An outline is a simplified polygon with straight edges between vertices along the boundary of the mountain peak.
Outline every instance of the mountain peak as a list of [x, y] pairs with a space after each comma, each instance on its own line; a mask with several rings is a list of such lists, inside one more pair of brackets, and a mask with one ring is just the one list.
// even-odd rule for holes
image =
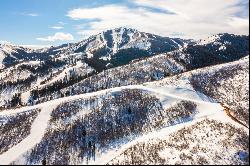
[[129, 31], [134, 32], [140, 32], [136, 29], [125, 27], [118, 27], [116, 28], [110, 29], [106, 31], [103, 32], [106, 32], [108, 31], [119, 32]]
[[249, 37], [245, 35], [238, 35], [227, 33], [220, 33], [218, 34], [217, 34], [210, 36], [205, 39], [200, 40], [196, 43], [199, 45], [200, 45], [216, 44], [217, 45], [228, 44], [232, 42], [240, 42], [237, 40], [246, 40], [244, 39]]

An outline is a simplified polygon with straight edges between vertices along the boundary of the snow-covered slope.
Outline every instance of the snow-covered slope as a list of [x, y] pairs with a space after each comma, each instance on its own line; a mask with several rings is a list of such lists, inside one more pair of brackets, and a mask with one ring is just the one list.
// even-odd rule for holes
[[139, 84], [150, 81], [163, 79], [165, 77], [170, 75], [174, 75], [186, 71], [185, 66], [177, 61], [167, 54], [162, 54], [153, 57], [133, 62], [127, 65], [110, 69], [97, 74], [95, 74], [84, 79], [79, 82], [65, 88], [61, 89], [56, 89], [55, 91], [51, 91], [51, 94], [47, 93], [43, 93], [45, 89], [49, 89], [53, 85], [41, 86], [39, 88], [32, 90], [32, 94], [36, 93], [40, 94], [40, 99], [36, 102], [40, 102], [42, 100], [46, 100], [46, 96], [50, 95], [54, 98], [60, 98], [62, 94], [68, 94], [73, 95], [80, 94], [116, 87], [127, 85]]
[[[209, 116], [206, 118], [197, 119], [186, 123], [177, 125], [172, 127], [164, 128], [158, 131], [143, 136], [124, 146], [114, 154], [114, 158], [110, 160], [107, 155], [108, 165], [154, 165], [152, 164], [161, 165], [232, 165], [243, 165], [248, 163], [248, 149], [246, 145], [248, 142], [248, 132], [236, 127], [229, 122], [225, 115], [216, 114], [213, 116]], [[217, 116], [221, 116], [221, 119], [217, 120]], [[241, 142], [236, 140], [241, 139]], [[100, 163], [105, 164], [105, 161]]]
[[[144, 58], [139, 60], [135, 60], [127, 65], [122, 66], [110, 69], [89, 77], [69, 87], [60, 90], [62, 91], [51, 92], [51, 95], [55, 98], [61, 97], [61, 93], [65, 94], [67, 93], [72, 95], [95, 91], [102, 89], [110, 88], [120, 86], [136, 84], [140, 84], [145, 82], [149, 82], [155, 80], [159, 80], [169, 76], [192, 70], [198, 67], [200, 68], [221, 63], [233, 61], [226, 58], [222, 59], [218, 62], [215, 57], [220, 57], [220, 54], [216, 54], [217, 50], [217, 47], [202, 46], [198, 51], [194, 48], [194, 52], [186, 54], [181, 51], [186, 50], [190, 50], [193, 46], [189, 45], [181, 49], [169, 53], [157, 55], [149, 58]], [[248, 51], [247, 47], [241, 51], [235, 54], [239, 55], [238, 56], [237, 60], [245, 56], [243, 53]], [[228, 57], [232, 55], [226, 51], [224, 55]], [[247, 43], [245, 39], [243, 36], [242, 43]], [[238, 46], [234, 43], [231, 47], [235, 48]], [[233, 36], [232, 38], [236, 40], [239, 36]], [[210, 53], [202, 55], [209, 49]], [[41, 100], [43, 97], [46, 94], [41, 94]], [[38, 93], [43, 90], [37, 89]], [[210, 58], [213, 61], [209, 61]], [[212, 57], [208, 57], [211, 55]], [[223, 36], [220, 37], [223, 38]]]
[[[121, 50], [133, 48], [147, 51], [152, 54], [162, 52], [167, 52], [181, 47], [191, 41], [189, 40], [175, 39], [174, 37], [173, 39], [166, 37], [162, 37], [147, 33], [136, 31], [138, 30], [127, 28], [119, 28], [115, 29], [109, 30], [96, 35], [94, 35], [87, 39], [73, 45], [65, 51], [78, 53], [79, 52], [84, 52], [90, 57], [97, 56], [102, 59], [107, 58], [107, 60], [113, 56]], [[97, 55], [97, 52], [101, 50], [103, 48], [103, 53]]]
[[110, 30], [94, 35], [84, 40], [77, 43], [71, 43], [65, 44], [58, 46], [54, 46], [38, 49], [33, 49], [25, 47], [9, 44], [0, 44], [0, 61], [1, 69], [6, 66], [10, 66], [24, 60], [46, 60], [51, 57], [62, 57], [66, 58], [73, 54], [81, 53], [82, 58], [86, 58], [86, 61], [94, 67], [97, 71], [113, 66], [117, 66], [126, 64], [132, 60], [157, 54], [172, 51], [177, 49], [189, 43], [192, 40], [187, 40], [175, 38], [171, 38], [158, 36], [151, 34], [140, 32], [134, 29], [124, 28], [118, 28]]
[[203, 93], [219, 102], [227, 104], [233, 112], [235, 117], [244, 123], [249, 126], [249, 55], [248, 57], [243, 58], [238, 61], [200, 69], [188, 72], [168, 78], [162, 80], [160, 82], [150, 83], [159, 86], [165, 86], [169, 84], [173, 84], [180, 87], [187, 87], [196, 91]]
[[4, 68], [4, 62], [5, 58], [9, 57], [9, 55], [10, 57], [12, 53], [15, 52], [15, 51], [12, 45], [8, 44], [0, 44], [0, 69]]
[[6, 65], [8, 68], [8, 66], [23, 60], [30, 60], [35, 58], [39, 58], [39, 54], [40, 54], [38, 50], [36, 50], [28, 48], [23, 48], [25, 47], [9, 44], [0, 44], [0, 69], [3, 69]]
[[[93, 36], [87, 39], [77, 43], [70, 43], [59, 46], [40, 49], [31, 49], [9, 44], [0, 44], [0, 58], [1, 62], [0, 75], [0, 109], [24, 104], [28, 104], [28, 100], [35, 95], [31, 94], [30, 92], [35, 89], [42, 91], [42, 98], [45, 93], [48, 98], [52, 99], [56, 97], [48, 93], [57, 91], [59, 96], [70, 95], [71, 92], [61, 94], [60, 89], [68, 87], [98, 72], [101, 72], [105, 69], [128, 64], [130, 62], [136, 59], [155, 55], [157, 53], [167, 52], [177, 49], [186, 44], [189, 43], [189, 40], [175, 39], [167, 38], [141, 32], [133, 29], [123, 28], [116, 28], [118, 29], [109, 30]], [[79, 70], [76, 64], [82, 64], [87, 67], [81, 67]], [[72, 68], [76, 70], [72, 75], [68, 73]], [[17, 100], [21, 97], [21, 102]], [[174, 61], [172, 65], [176, 65]]]
[[[215, 39], [204, 43], [198, 42], [198, 44], [191, 43], [187, 44], [183, 41], [184, 47], [179, 48], [178, 42], [172, 39], [157, 36], [141, 32], [131, 29], [118, 28], [118, 29], [107, 31], [91, 37], [79, 43], [73, 44], [66, 44], [61, 46], [48, 48], [40, 50], [35, 50], [36, 54], [34, 55], [34, 50], [26, 50], [34, 60], [26, 60], [17, 64], [0, 71], [0, 108], [6, 108], [42, 102], [61, 97], [95, 91], [103, 89], [126, 85], [139, 84], [155, 80], [159, 80], [169, 76], [177, 74], [194, 69], [207, 66], [230, 61], [237, 60], [245, 55], [249, 50], [247, 36], [241, 36], [225, 34], [218, 34]], [[130, 55], [135, 56], [134, 51], [130, 52], [128, 47], [136, 47], [131, 45], [132, 41], [141, 42], [139, 41], [150, 42], [156, 42], [165, 43], [164, 49], [179, 49], [172, 52], [158, 55], [148, 58], [146, 54], [141, 54], [132, 58], [126, 59]], [[103, 42], [105, 47], [113, 48], [114, 44], [120, 50], [127, 50], [128, 52], [113, 53], [113, 49], [109, 53], [113, 57], [111, 60], [117, 61], [118, 67], [103, 71], [102, 65], [109, 64], [109, 67], [114, 67], [108, 59], [103, 64], [103, 59], [98, 58], [106, 53], [101, 51], [100, 56], [86, 57], [86, 51], [79, 48], [84, 48], [82, 44], [84, 43], [94, 50], [100, 44], [93, 44], [94, 41]], [[11, 53], [12, 56], [19, 57], [23, 57], [27, 54], [20, 55], [18, 49], [13, 49], [17, 46], [10, 46], [9, 50], [5, 44], [7, 52], [17, 52], [17, 54]], [[218, 45], [222, 44], [227, 45], [226, 49], [222, 50], [218, 53]], [[147, 50], [149, 52], [156, 48], [163, 45], [150, 46], [153, 46]], [[119, 54], [120, 59], [114, 58]], [[44, 59], [37, 58], [43, 55]], [[80, 68], [78, 64], [84, 64]], [[105, 37], [101, 40], [101, 35]], [[236, 53], [231, 51], [236, 49]], [[119, 66], [123, 64], [128, 64], [124, 66]], [[108, 45], [109, 40], [112, 44]], [[112, 37], [106, 37], [111, 35]], [[136, 58], [143, 57], [140, 59]]]
[[[0, 159], [3, 164], [39, 164], [43, 163], [50, 164], [93, 164], [120, 163], [137, 163], [138, 157], [149, 164], [162, 163], [161, 158], [143, 158], [138, 153], [133, 161], [129, 158], [125, 157], [121, 158], [121, 154], [126, 155], [132, 151], [126, 152], [130, 147], [138, 144], [142, 141], [145, 142], [143, 147], [154, 146], [161, 140], [179, 138], [180, 132], [189, 130], [186, 138], [189, 139], [188, 144], [193, 147], [198, 146], [199, 140], [207, 131], [211, 135], [206, 138], [210, 140], [216, 139], [219, 143], [224, 141], [228, 137], [236, 139], [245, 139], [248, 135], [248, 130], [232, 120], [223, 112], [223, 108], [219, 103], [215, 103], [209, 98], [204, 95], [188, 89], [173, 87], [168, 87], [159, 89], [153, 86], [134, 86], [120, 87], [87, 94], [59, 99], [38, 105], [19, 109], [0, 112], [1, 119], [2, 126], [5, 126], [2, 120], [8, 116], [13, 116], [31, 110], [41, 110], [32, 124], [30, 128], [25, 129], [30, 130], [30, 134], [19, 143], [10, 148], [5, 152], [0, 155]], [[237, 147], [228, 142], [228, 148], [232, 149], [224, 156], [224, 162], [235, 164], [242, 164], [248, 163], [246, 159], [239, 154], [248, 154], [248, 147], [241, 141]], [[224, 147], [219, 148], [215, 142], [206, 142], [203, 146], [202, 152], [209, 152], [209, 156], [214, 156], [218, 153], [222, 152]], [[174, 144], [163, 144], [156, 150], [166, 152], [166, 150], [171, 150], [181, 157], [183, 152], [179, 147], [176, 141]], [[188, 152], [192, 154], [192, 163], [199, 164], [199, 154], [192, 151]], [[221, 126], [230, 125], [230, 128], [224, 128], [225, 132], [218, 131], [217, 125]], [[166, 160], [165, 164], [178, 162], [169, 155], [170, 159]], [[208, 164], [217, 163], [221, 162], [211, 159], [207, 160]], [[145, 153], [150, 156], [155, 154], [146, 148]], [[156, 141], [147, 141], [149, 138], [158, 140]], [[232, 134], [231, 130], [237, 131]], [[3, 143], [2, 147], [6, 148]]]
[[66, 47], [59, 52], [59, 56], [66, 54], [78, 53], [82, 53], [85, 58], [86, 56], [86, 61], [98, 71], [101, 71], [106, 68], [123, 65], [126, 64], [132, 60], [144, 57], [152, 56], [156, 54], [172, 51], [178, 49], [187, 44], [192, 40], [186, 40], [174, 38], [163, 37], [147, 33], [136, 31], [138, 30], [127, 28], [115, 28], [117, 29], [108, 30], [93, 36], [89, 37], [89, 38], [78, 43], [73, 44], [69, 47]]
[[188, 69], [195, 69], [207, 66], [219, 64], [227, 62], [231, 62], [239, 59], [247, 55], [249, 55], [249, 36], [245, 36], [229, 34], [225, 33], [226, 34], [222, 34], [214, 35], [206, 39], [201, 40], [196, 43], [187, 45], [187, 46], [180, 49], [172, 52], [171, 54], [178, 60], [186, 64]]
[[[54, 61], [49, 60], [47, 61], [33, 61], [23, 62], [16, 65], [12, 67], [6, 69], [0, 73], [0, 107], [12, 107], [15, 105], [21, 105], [26, 104], [33, 103], [33, 99], [31, 98], [30, 93], [33, 89], [36, 89], [45, 87], [46, 91], [50, 90], [48, 86], [52, 87], [57, 90], [66, 86], [70, 86], [70, 82], [76, 82], [81, 79], [85, 78], [96, 71], [81, 60], [68, 63], [68, 64], [62, 61], [58, 60]], [[14, 98], [17, 94], [22, 100], [16, 102]], [[10, 104], [14, 102], [14, 105]]]

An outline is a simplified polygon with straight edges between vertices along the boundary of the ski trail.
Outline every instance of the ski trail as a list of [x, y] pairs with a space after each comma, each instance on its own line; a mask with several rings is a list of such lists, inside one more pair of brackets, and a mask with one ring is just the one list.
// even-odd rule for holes
[[182, 88], [168, 87], [157, 88], [153, 87], [143, 87], [142, 85], [141, 89], [143, 89], [152, 92], [160, 94], [171, 97], [177, 99], [179, 99], [193, 102], [201, 104], [215, 104], [217, 105], [219, 103], [214, 103], [208, 98], [204, 95], [198, 94], [198, 93], [191, 90]]
[[32, 124], [29, 136], [27, 137], [18, 144], [9, 149], [9, 150], [1, 155], [0, 154], [0, 158], [1, 164], [6, 165], [8, 165], [16, 159], [22, 155], [41, 141], [43, 137], [47, 127], [50, 116], [52, 111], [55, 107], [57, 105], [49, 105], [46, 107], [42, 108], [39, 114]]
[[[29, 109], [33, 109], [43, 107], [47, 107], [47, 105], [55, 104], [59, 104], [66, 101], [71, 101], [76, 99], [83, 98], [92, 97], [98, 95], [102, 95], [108, 92], [115, 92], [127, 89], [138, 89], [156, 93], [171, 97], [177, 99], [185, 100], [203, 104], [212, 104], [211, 100], [206, 97], [204, 96], [206, 95], [202, 95], [189, 89], [173, 87], [160, 87], [160, 88], [148, 86], [136, 85], [129, 85], [127, 86], [117, 87], [94, 92], [71, 96], [60, 98], [49, 101], [32, 106], [28, 106], [16, 109], [12, 109], [1, 111], [0, 110], [0, 115], [6, 115], [23, 112], [28, 110]], [[212, 103], [214, 104], [219, 104], [217, 103]]]

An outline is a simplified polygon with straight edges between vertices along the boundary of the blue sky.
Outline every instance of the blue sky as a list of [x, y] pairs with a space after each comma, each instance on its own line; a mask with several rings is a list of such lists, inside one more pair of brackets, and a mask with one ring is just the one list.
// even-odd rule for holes
[[56, 45], [71, 42], [76, 42], [89, 36], [100, 32], [104, 30], [123, 26], [137, 29], [143, 31], [153, 33], [164, 36], [191, 38], [202, 38], [213, 34], [225, 32], [240, 34], [248, 34], [249, 22], [249, 15], [248, 0], [157, 0], [1, 0], [0, 5], [0, 41], [7, 41], [15, 44], [26, 45]]
[[[74, 21], [66, 16], [68, 10], [78, 7], [91, 7], [104, 4], [105, 3], [101, 0], [37, 0], [1, 0], [0, 9], [0, 28], [0, 40], [9, 41], [18, 44], [32, 44], [36, 45], [45, 44], [56, 44], [63, 43], [66, 41], [46, 42], [42, 42], [36, 39], [36, 38], [55, 34], [57, 32], [71, 33], [76, 41], [80, 40], [82, 36], [78, 35], [76, 31], [73, 26], [80, 23], [84, 23], [86, 21]], [[105, 4], [110, 3], [117, 3], [117, 0], [106, 0]], [[51, 28], [49, 28], [55, 26], [63, 26], [64, 28], [59, 30]]]

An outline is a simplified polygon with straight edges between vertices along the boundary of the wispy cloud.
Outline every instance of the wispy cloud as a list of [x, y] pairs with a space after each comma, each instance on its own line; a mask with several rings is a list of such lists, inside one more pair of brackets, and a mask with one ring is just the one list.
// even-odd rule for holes
[[59, 25], [63, 26], [67, 24], [67, 23], [60, 21], [59, 20], [58, 25]]
[[49, 28], [59, 30], [65, 28], [62, 26], [52, 26]]
[[26, 16], [35, 17], [41, 16], [37, 13], [33, 13], [24, 12], [22, 13], [19, 14]]
[[[185, 38], [201, 38], [213, 34], [226, 32], [240, 34], [247, 34], [249, 26], [248, 16], [246, 17], [241, 17], [238, 13], [242, 12], [243, 8], [246, 10], [246, 6], [241, 5], [243, 0], [199, 0], [134, 0], [130, 2], [137, 7], [130, 7], [124, 4], [108, 5], [90, 8], [78, 8], [68, 11], [67, 16], [74, 20], [89, 20], [93, 19], [95, 21], [88, 22], [88, 29], [82, 28], [78, 33], [82, 35], [88, 35], [112, 28], [120, 27], [122, 26], [134, 28], [139, 30], [158, 34], [160, 35], [169, 36], [182, 33]], [[166, 11], [168, 12], [161, 12]]]
[[36, 17], [40, 15], [36, 13], [35, 13], [30, 13], [26, 14], [29, 16]]
[[67, 24], [61, 21], [59, 22], [55, 25], [54, 26], [50, 26], [49, 28], [57, 30], [63, 29], [65, 27], [63, 26]]
[[44, 41], [54, 42], [55, 41], [70, 41], [74, 40], [73, 34], [72, 36], [70, 33], [57, 32], [56, 34], [55, 32], [55, 34], [51, 36], [43, 37], [36, 38], [37, 40]]

